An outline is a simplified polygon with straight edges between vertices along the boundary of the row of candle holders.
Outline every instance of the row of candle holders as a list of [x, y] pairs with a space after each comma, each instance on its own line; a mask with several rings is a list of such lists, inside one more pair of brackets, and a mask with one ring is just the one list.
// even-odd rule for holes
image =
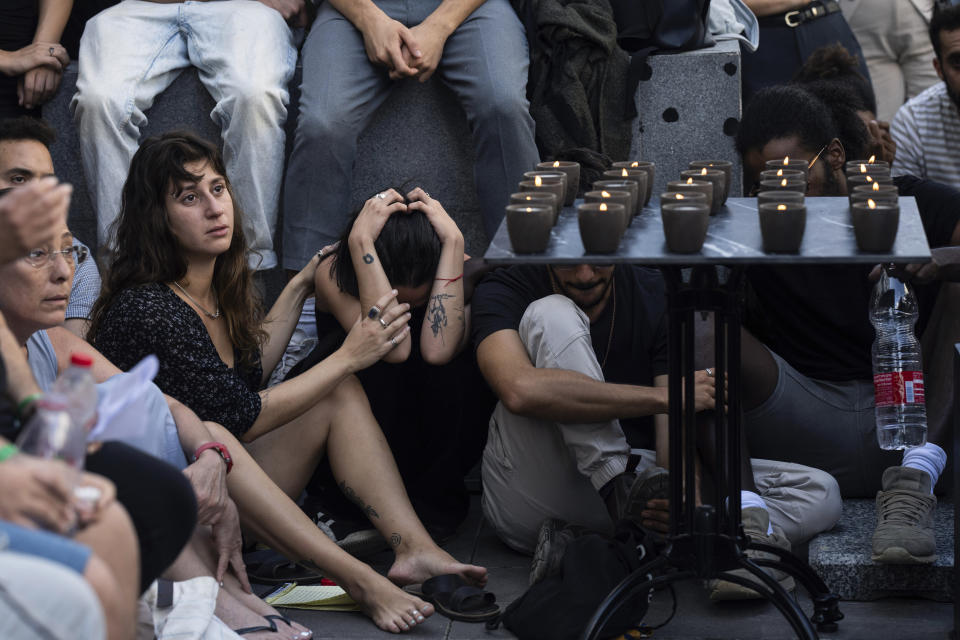
[[[578, 206], [578, 220], [582, 243], [587, 253], [612, 253], [616, 251], [630, 222], [650, 201], [655, 172], [655, 163], [636, 160], [614, 163], [585, 195], [584, 202]], [[668, 252], [695, 253], [701, 251], [711, 216], [726, 203], [731, 181], [732, 163], [725, 161], [693, 161], [678, 181], [667, 182], [667, 191], [660, 196], [661, 215]], [[566, 161], [539, 162], [535, 170], [525, 173], [518, 193], [512, 194], [506, 212], [508, 233], [514, 253], [539, 253], [546, 250], [552, 227], [557, 223], [561, 207], [572, 205], [576, 197], [580, 174], [579, 163]], [[764, 251], [794, 253], [799, 252], [806, 226], [805, 196], [809, 174], [808, 161], [787, 158], [767, 162], [759, 183], [758, 212]], [[895, 241], [899, 220], [898, 191], [891, 178], [889, 164], [872, 158], [848, 162], [845, 167], [849, 189], [849, 202], [857, 244], [861, 251], [888, 252]]]

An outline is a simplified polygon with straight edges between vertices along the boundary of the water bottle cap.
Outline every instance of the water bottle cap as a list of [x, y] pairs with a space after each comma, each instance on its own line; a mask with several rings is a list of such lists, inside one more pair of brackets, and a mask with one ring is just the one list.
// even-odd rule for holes
[[87, 368], [91, 367], [93, 363], [92, 357], [86, 354], [80, 353], [73, 353], [71, 356], [71, 364], [75, 366]]

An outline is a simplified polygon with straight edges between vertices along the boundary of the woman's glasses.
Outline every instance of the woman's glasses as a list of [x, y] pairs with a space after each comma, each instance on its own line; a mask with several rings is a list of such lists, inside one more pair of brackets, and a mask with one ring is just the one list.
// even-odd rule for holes
[[69, 266], [73, 267], [84, 262], [88, 255], [88, 251], [87, 247], [80, 245], [75, 245], [66, 249], [50, 251], [42, 248], [33, 249], [26, 255], [25, 259], [30, 265], [36, 269], [51, 267], [56, 256], [60, 254]]

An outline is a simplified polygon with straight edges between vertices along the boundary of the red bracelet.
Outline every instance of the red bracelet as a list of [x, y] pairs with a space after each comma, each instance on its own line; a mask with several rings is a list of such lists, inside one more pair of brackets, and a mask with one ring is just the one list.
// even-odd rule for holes
[[216, 451], [227, 465], [226, 472], [228, 475], [233, 466], [233, 461], [226, 446], [224, 444], [217, 442], [207, 442], [207, 443], [200, 445], [196, 450], [193, 457], [193, 462], [197, 461], [199, 457], [204, 451], [212, 449]]
[[459, 280], [463, 277], [463, 273], [453, 278], [435, 278], [436, 281], [444, 281], [447, 283], [443, 286], [447, 286]]

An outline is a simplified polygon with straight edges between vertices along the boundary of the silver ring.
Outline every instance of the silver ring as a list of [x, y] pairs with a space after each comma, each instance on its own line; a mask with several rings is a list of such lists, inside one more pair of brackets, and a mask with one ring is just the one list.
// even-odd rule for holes
[[379, 317], [378, 320], [380, 323], [383, 329], [387, 329], [388, 327], [388, 323], [381, 317]]
[[395, 337], [391, 337], [390, 341], [392, 344], [394, 348], [398, 346], [398, 343]]
[[709, 377], [713, 377], [714, 373], [712, 368], [706, 368], [705, 371], [707, 376]]
[[54, 56], [55, 49], [54, 47], [50, 47], [49, 50], [49, 54], [50, 56]]
[[430, 194], [424, 191], [424, 195], [429, 199], [431, 197]]
[[376, 193], [376, 197], [380, 199], [384, 199], [386, 198], [386, 194], [385, 192], [381, 192], [377, 194]]
[[316, 255], [322, 259], [323, 258], [325, 254], [324, 253], [325, 247], [318, 250]]
[[373, 319], [377, 318], [381, 313], [381, 309], [377, 305], [373, 305], [369, 310], [367, 315], [369, 319]]

